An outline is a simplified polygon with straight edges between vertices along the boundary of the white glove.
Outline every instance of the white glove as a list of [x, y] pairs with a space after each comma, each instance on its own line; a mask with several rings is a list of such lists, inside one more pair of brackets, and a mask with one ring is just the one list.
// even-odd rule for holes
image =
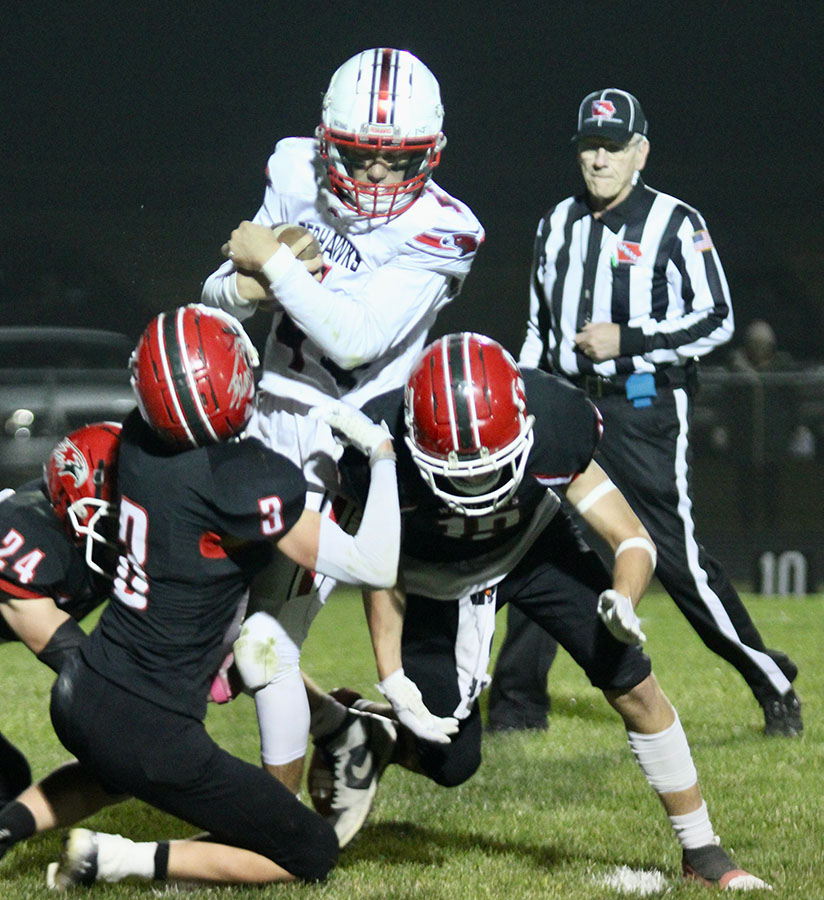
[[[357, 408], [338, 399], [313, 408], [308, 412], [310, 417], [322, 420], [342, 436], [343, 442], [351, 445], [369, 458], [385, 440], [393, 438], [384, 421], [379, 425], [375, 423]], [[342, 440], [336, 435], [336, 440]]]
[[437, 717], [430, 712], [423, 702], [421, 694], [415, 683], [405, 676], [403, 668], [399, 668], [388, 676], [376, 686], [391, 704], [400, 722], [407, 727], [419, 738], [433, 743], [448, 744], [451, 740], [450, 735], [456, 734], [459, 728], [457, 719], [453, 717]]
[[600, 594], [598, 604], [598, 613], [602, 621], [614, 637], [623, 643], [640, 645], [646, 640], [646, 636], [641, 629], [641, 623], [634, 610], [631, 599], [619, 593], [613, 589], [608, 589]]

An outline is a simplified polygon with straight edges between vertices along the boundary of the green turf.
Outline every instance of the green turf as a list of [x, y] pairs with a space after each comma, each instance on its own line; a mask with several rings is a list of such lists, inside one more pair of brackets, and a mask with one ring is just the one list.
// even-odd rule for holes
[[[414, 900], [472, 900], [476, 898], [604, 900], [626, 896], [598, 883], [620, 866], [664, 873], [666, 889], [650, 896], [685, 898], [707, 895], [705, 889], [678, 881], [680, 854], [660, 806], [629, 755], [620, 721], [565, 654], [560, 653], [550, 677], [553, 709], [549, 733], [485, 737], [483, 766], [466, 785], [445, 790], [393, 766], [386, 772], [372, 816], [360, 836], [342, 854], [339, 865], [324, 885], [257, 888], [179, 887], [192, 897], [252, 897], [287, 892], [290, 897]], [[651, 593], [641, 609], [655, 671], [687, 730], [715, 829], [738, 862], [775, 884], [774, 898], [824, 899], [824, 672], [824, 598], [745, 598], [767, 643], [790, 652], [802, 670], [796, 685], [804, 703], [805, 735], [797, 740], [762, 737], [762, 714], [737, 673], [706, 650], [668, 599]], [[47, 708], [51, 674], [21, 647], [10, 645], [2, 649], [3, 732], [27, 752], [37, 778], [67, 756], [50, 730]], [[326, 687], [349, 684], [376, 698], [375, 675], [358, 595], [341, 592], [317, 619], [304, 652], [305, 669]], [[13, 849], [0, 864], [0, 899], [43, 898], [45, 866], [59, 853], [60, 834], [41, 835]], [[132, 800], [88, 819], [89, 827], [119, 832], [139, 840], [192, 834], [190, 827]], [[208, 727], [222, 745], [251, 760], [258, 758], [253, 702], [244, 696], [231, 705], [209, 710]], [[121, 899], [165, 894], [163, 886], [132, 883], [92, 887], [92, 896]]]

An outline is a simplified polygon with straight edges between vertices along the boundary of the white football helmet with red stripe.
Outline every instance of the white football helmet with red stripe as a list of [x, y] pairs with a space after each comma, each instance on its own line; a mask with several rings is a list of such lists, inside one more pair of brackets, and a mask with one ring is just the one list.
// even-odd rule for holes
[[[438, 82], [430, 70], [410, 52], [388, 48], [377, 48], [363, 51], [345, 62], [333, 75], [323, 101], [321, 121], [316, 133], [320, 143], [321, 158], [326, 161], [330, 187], [347, 209], [367, 218], [393, 218], [409, 208], [438, 164], [446, 139], [442, 132], [443, 113]], [[375, 154], [404, 161], [404, 176], [399, 183], [387, 185], [355, 180], [349, 153], [375, 150]]]
[[498, 342], [479, 334], [465, 332], [443, 336], [425, 349], [412, 370], [405, 391], [406, 443], [422, 476], [435, 494], [451, 508], [468, 517], [489, 514], [509, 501], [522, 481], [529, 452], [533, 442], [533, 416], [527, 414], [523, 380], [514, 358]]
[[253, 368], [258, 365], [258, 357], [252, 342], [238, 321], [226, 312], [198, 304], [192, 304], [157, 316], [145, 329], [131, 357], [132, 384], [143, 419], [165, 440], [181, 447], [200, 447], [221, 441], [241, 433], [252, 414], [255, 389]]
[[112, 577], [94, 560], [93, 553], [96, 545], [115, 547], [104, 534], [97, 531], [105, 517], [116, 517], [116, 508], [112, 510], [116, 497], [116, 471], [121, 425], [116, 422], [100, 422], [87, 425], [68, 434], [56, 444], [43, 468], [43, 485], [57, 517], [66, 525], [74, 539], [85, 542], [85, 557], [87, 565], [95, 572]]

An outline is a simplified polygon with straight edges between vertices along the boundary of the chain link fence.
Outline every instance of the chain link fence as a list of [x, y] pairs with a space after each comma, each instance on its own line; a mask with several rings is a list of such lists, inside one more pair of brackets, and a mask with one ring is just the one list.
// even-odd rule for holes
[[802, 594], [818, 591], [824, 578], [824, 525], [821, 508], [824, 497], [824, 367], [775, 372], [733, 372], [707, 366], [701, 368], [699, 389], [695, 399], [691, 436], [695, 517], [699, 539], [742, 587], [768, 594]]

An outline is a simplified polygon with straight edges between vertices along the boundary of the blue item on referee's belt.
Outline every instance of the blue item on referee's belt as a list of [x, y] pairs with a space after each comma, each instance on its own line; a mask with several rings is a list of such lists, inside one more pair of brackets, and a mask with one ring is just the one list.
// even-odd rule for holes
[[633, 373], [626, 380], [625, 387], [627, 399], [632, 401], [635, 408], [650, 406], [653, 398], [657, 396], [654, 374], [650, 373]]

